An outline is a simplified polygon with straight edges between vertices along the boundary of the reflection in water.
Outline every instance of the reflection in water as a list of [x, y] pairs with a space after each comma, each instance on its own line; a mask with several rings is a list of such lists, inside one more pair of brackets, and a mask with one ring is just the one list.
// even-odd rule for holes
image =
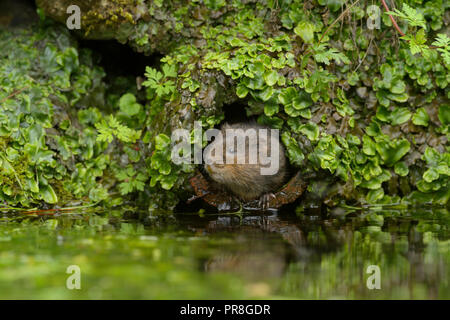
[[[99, 214], [84, 212], [49, 217], [16, 215], [6, 211], [0, 221], [0, 298], [180, 298], [289, 298], [354, 298], [441, 299], [450, 297], [448, 286], [449, 272], [449, 215], [446, 209], [423, 209], [418, 210], [378, 210], [325, 214], [313, 211], [264, 215], [205, 215], [179, 214], [169, 219], [149, 219], [145, 213], [116, 211]], [[76, 292], [65, 289], [66, 267], [73, 264], [79, 265], [84, 278], [85, 290]], [[369, 290], [366, 285], [369, 275], [366, 271], [369, 265], [378, 265], [381, 272], [381, 290]]]
[[286, 246], [276, 238], [267, 236], [262, 230], [251, 227], [251, 228], [244, 227], [234, 233], [234, 244], [232, 248], [224, 248], [220, 250], [206, 261], [204, 265], [205, 272], [232, 272], [243, 276], [252, 281], [283, 276], [288, 263]]
[[[233, 244], [230, 249], [225, 245], [205, 263], [205, 271], [210, 272], [227, 272], [240, 275], [249, 280], [275, 281], [279, 294], [307, 298], [362, 298], [393, 297], [405, 299], [422, 298], [441, 298], [449, 296], [448, 281], [449, 244], [448, 235], [448, 218], [446, 209], [437, 210], [423, 209], [419, 212], [383, 211], [363, 213], [338, 220], [331, 217], [323, 217], [316, 215], [304, 215], [299, 219], [290, 215], [282, 217], [276, 214], [268, 216], [247, 216], [242, 219], [232, 216], [220, 216], [202, 226], [198, 221], [185, 223], [193, 230], [206, 232], [206, 234], [228, 235], [233, 237]], [[367, 278], [373, 273], [366, 271], [369, 265], [376, 265], [380, 267], [383, 287], [380, 292], [369, 290], [366, 285]]]

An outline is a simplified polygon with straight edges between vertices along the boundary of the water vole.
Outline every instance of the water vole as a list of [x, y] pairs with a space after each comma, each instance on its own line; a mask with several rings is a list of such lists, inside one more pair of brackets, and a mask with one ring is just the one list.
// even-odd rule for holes
[[[221, 127], [221, 135], [208, 145], [205, 151], [205, 169], [212, 180], [214, 181], [242, 200], [247, 202], [259, 198], [263, 208], [266, 207], [272, 193], [276, 191], [282, 186], [285, 181], [286, 175], [286, 165], [285, 150], [279, 140], [279, 136], [274, 134], [271, 129], [253, 122], [248, 123], [226, 124]], [[243, 151], [243, 144], [245, 140], [245, 151]], [[220, 152], [215, 153], [223, 149], [221, 158]], [[256, 137], [252, 133], [256, 133]], [[234, 134], [237, 138], [233, 137]]]

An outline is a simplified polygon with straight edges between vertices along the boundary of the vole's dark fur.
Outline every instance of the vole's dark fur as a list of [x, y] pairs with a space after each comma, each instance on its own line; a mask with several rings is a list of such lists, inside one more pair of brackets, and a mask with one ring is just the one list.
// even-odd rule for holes
[[[205, 165], [205, 168], [212, 180], [224, 187], [229, 191], [244, 201], [254, 200], [276, 191], [282, 186], [285, 181], [287, 171], [286, 166], [285, 149], [278, 139], [269, 139], [268, 142], [267, 135], [258, 135], [258, 149], [251, 150], [249, 146], [249, 139], [245, 140], [246, 150], [246, 164], [241, 164], [233, 163], [228, 165], [225, 161], [225, 157], [227, 150], [223, 149], [224, 159], [224, 164], [217, 164]], [[274, 142], [279, 145], [279, 171], [272, 175], [261, 175], [261, 167], [268, 167], [268, 165], [262, 165], [258, 156], [256, 164], [249, 164], [249, 152], [258, 152], [261, 139], [266, 139], [266, 145], [268, 150], [264, 150], [265, 154], [270, 157]], [[253, 127], [258, 133], [258, 129], [270, 129], [253, 122], [248, 123], [226, 124], [222, 126], [221, 131], [225, 140], [226, 135], [226, 129], [241, 129], [246, 130]], [[217, 144], [222, 143], [218, 138], [210, 144]]]

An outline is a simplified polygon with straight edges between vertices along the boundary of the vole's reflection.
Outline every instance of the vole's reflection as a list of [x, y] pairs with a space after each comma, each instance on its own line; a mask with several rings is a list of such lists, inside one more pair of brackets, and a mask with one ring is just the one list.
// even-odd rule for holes
[[206, 234], [213, 235], [226, 234], [227, 237], [232, 237], [232, 246], [223, 245], [206, 260], [203, 265], [204, 270], [208, 272], [233, 272], [244, 276], [250, 279], [255, 278], [269, 278], [282, 276], [291, 261], [310, 259], [317, 248], [313, 248], [305, 233], [300, 226], [292, 221], [283, 220], [276, 214], [268, 215], [245, 216], [241, 219], [233, 215], [217, 217], [213, 219], [207, 218], [188, 223], [190, 229]]
[[[244, 276], [249, 279], [270, 278], [281, 276], [285, 271], [287, 264], [290, 259], [290, 252], [289, 248], [277, 235], [268, 233], [257, 227], [244, 225], [239, 228], [232, 231], [233, 241], [233, 246], [221, 248], [219, 252], [217, 252], [204, 263], [204, 270], [208, 272], [233, 272]], [[225, 231], [230, 232], [229, 228], [223, 229], [223, 226], [217, 225], [216, 221], [212, 221], [208, 227], [211, 232], [221, 232]]]

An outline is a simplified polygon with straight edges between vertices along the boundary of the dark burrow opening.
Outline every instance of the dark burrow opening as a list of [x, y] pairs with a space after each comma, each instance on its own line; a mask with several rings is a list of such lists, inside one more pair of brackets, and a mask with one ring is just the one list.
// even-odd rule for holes
[[145, 68], [147, 66], [153, 66], [159, 63], [162, 56], [158, 54], [147, 56], [141, 53], [136, 52], [132, 48], [125, 44], [121, 44], [115, 40], [89, 40], [79, 39], [79, 44], [80, 48], [89, 48], [94, 54], [95, 62], [104, 69], [108, 77], [131, 77], [144, 76]]
[[236, 102], [228, 105], [224, 105], [223, 109], [224, 111], [224, 119], [223, 123], [228, 123], [232, 124], [241, 122], [245, 122], [256, 121], [257, 117], [255, 116], [247, 117], [247, 110], [246, 101], [238, 101]]
[[0, 0], [0, 26], [10, 27], [14, 28], [17, 27], [21, 28], [26, 27], [38, 22], [39, 18], [36, 11], [37, 8], [34, 0]]

